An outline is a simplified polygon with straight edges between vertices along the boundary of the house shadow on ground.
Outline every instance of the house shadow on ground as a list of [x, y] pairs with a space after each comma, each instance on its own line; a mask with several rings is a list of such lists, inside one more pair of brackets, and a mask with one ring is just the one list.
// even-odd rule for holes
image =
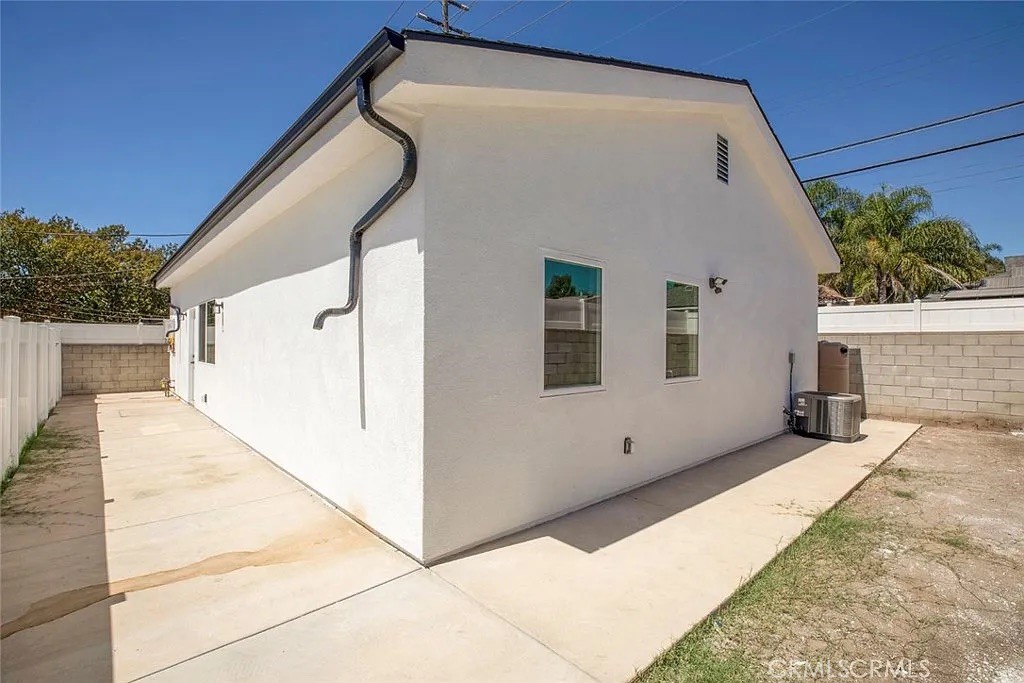
[[630, 537], [658, 523], [712, 499], [785, 464], [802, 457], [824, 445], [825, 441], [788, 434], [728, 454], [552, 520], [466, 551], [443, 561], [460, 559], [541, 538], [553, 538], [586, 553], [593, 553]]
[[52, 415], [3, 496], [0, 520], [0, 598], [2, 602], [2, 629], [0, 675], [4, 682], [53, 680], [112, 681], [113, 674], [110, 606], [124, 597], [110, 595], [105, 528], [105, 499], [96, 401], [94, 396], [76, 396], [63, 399]]

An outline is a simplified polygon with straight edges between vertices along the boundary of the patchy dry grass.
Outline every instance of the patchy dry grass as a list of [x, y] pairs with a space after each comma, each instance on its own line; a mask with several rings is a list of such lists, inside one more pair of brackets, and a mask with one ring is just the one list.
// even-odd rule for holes
[[824, 515], [721, 607], [638, 676], [638, 682], [750, 683], [771, 680], [768, 663], [868, 660], [928, 662], [929, 680], [944, 683], [1024, 680], [1024, 506], [1020, 506], [1020, 491], [1024, 489], [1024, 441], [1007, 435], [925, 427], [888, 463], [879, 468], [849, 499]]
[[841, 505], [822, 515], [800, 536], [760, 572], [734, 594], [729, 601], [695, 628], [660, 658], [637, 679], [643, 683], [670, 681], [692, 681], [696, 683], [744, 682], [761, 680], [765, 667], [742, 642], [744, 635], [775, 627], [781, 621], [793, 620], [802, 612], [822, 604], [841, 604], [847, 600], [841, 584], [835, 580], [836, 573], [850, 575], [850, 567], [861, 567], [875, 544], [883, 527], [880, 520], [861, 517], [851, 512], [846, 505]]
[[61, 454], [75, 448], [82, 442], [82, 438], [71, 431], [52, 428], [41, 424], [37, 431], [27, 439], [20, 452], [18, 464], [8, 469], [0, 483], [0, 497], [7, 493], [17, 474], [22, 479], [60, 468], [62, 460]]

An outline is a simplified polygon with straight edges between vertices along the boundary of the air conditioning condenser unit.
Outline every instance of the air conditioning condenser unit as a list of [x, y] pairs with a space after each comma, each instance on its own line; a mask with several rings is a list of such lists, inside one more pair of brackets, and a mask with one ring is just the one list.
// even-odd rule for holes
[[794, 394], [793, 416], [794, 420], [794, 430], [799, 434], [815, 438], [846, 442], [853, 442], [860, 438], [861, 406], [861, 397], [854, 394], [817, 391], [805, 391]]

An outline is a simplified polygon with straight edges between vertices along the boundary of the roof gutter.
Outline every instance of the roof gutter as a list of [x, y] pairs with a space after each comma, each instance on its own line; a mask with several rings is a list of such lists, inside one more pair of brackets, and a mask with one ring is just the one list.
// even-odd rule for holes
[[356, 98], [356, 80], [361, 77], [372, 80], [394, 62], [405, 51], [405, 38], [396, 32], [384, 27], [369, 43], [341, 72], [321, 94], [240, 180], [155, 274], [150, 280], [155, 286], [210, 237], [217, 225], [296, 151], [319, 131], [338, 113]]

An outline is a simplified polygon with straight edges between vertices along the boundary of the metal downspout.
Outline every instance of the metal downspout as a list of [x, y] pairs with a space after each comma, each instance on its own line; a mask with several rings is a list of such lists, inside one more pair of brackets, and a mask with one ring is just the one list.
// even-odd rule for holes
[[173, 304], [169, 304], [169, 307], [174, 310], [175, 316], [175, 326], [173, 329], [165, 331], [165, 339], [169, 339], [170, 335], [180, 330], [181, 324], [181, 308]]
[[357, 100], [359, 112], [366, 123], [398, 143], [403, 148], [403, 162], [401, 174], [397, 180], [357, 222], [353, 227], [350, 235], [349, 280], [348, 299], [342, 307], [324, 309], [316, 315], [313, 325], [314, 330], [321, 330], [327, 317], [347, 315], [356, 309], [359, 299], [361, 284], [362, 252], [362, 236], [381, 215], [403, 194], [411, 187], [415, 179], [417, 170], [417, 151], [413, 140], [408, 134], [376, 112], [370, 101], [369, 82], [365, 74], [356, 78]]

